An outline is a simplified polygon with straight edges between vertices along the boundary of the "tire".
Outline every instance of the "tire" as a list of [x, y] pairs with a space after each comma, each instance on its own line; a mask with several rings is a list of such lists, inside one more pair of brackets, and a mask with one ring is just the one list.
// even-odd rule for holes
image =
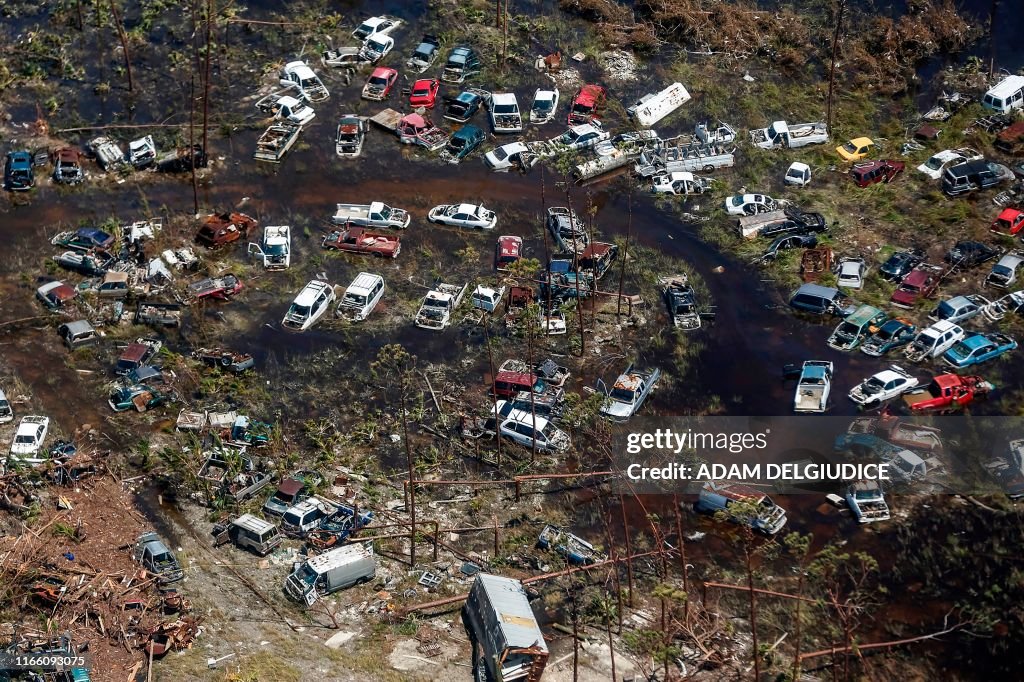
[[704, 172], [708, 172], [709, 173], [714, 171], [714, 166], [710, 165], [706, 165], [703, 169]]
[[230, 356], [225, 355], [220, 358], [219, 362], [222, 368], [227, 368], [232, 364], [232, 360]]

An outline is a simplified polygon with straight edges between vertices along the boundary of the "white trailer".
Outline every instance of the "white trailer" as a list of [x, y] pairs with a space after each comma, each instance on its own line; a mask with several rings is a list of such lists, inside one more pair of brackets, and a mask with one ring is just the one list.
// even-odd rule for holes
[[633, 105], [627, 108], [627, 114], [642, 126], [647, 127], [653, 126], [665, 117], [689, 101], [692, 97], [681, 83], [675, 82], [659, 92], [644, 95]]

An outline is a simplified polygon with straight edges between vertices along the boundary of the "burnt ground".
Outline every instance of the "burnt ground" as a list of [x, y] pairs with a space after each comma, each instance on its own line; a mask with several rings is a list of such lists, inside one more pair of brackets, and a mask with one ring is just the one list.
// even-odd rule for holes
[[[381, 540], [378, 580], [327, 599], [327, 612], [306, 613], [286, 600], [280, 588], [297, 544], [264, 560], [234, 549], [209, 547], [213, 513], [192, 496], [201, 455], [193, 442], [172, 430], [178, 408], [233, 408], [278, 425], [271, 446], [257, 455], [280, 474], [311, 465], [353, 481], [335, 495], [353, 497], [387, 523], [401, 520], [405, 458], [393, 384], [372, 379], [368, 367], [381, 347], [397, 341], [417, 357], [410, 436], [420, 478], [496, 478], [516, 473], [585, 470], [602, 447], [601, 430], [587, 413], [570, 432], [579, 450], [567, 460], [537, 459], [507, 444], [500, 473], [478, 458], [478, 445], [450, 435], [461, 413], [481, 414], [489, 365], [481, 330], [465, 323], [440, 335], [414, 329], [409, 320], [432, 279], [492, 282], [493, 237], [430, 226], [423, 217], [434, 204], [478, 199], [500, 214], [498, 234], [521, 234], [529, 257], [544, 260], [546, 243], [539, 219], [544, 207], [567, 203], [555, 174], [488, 175], [477, 158], [451, 168], [373, 129], [361, 159], [343, 162], [330, 153], [337, 114], [370, 114], [382, 107], [357, 99], [364, 72], [345, 87], [339, 75], [316, 67], [333, 93], [284, 164], [275, 169], [257, 166], [249, 156], [264, 122], [251, 107], [258, 94], [273, 91], [276, 70], [301, 49], [312, 59], [326, 43], [342, 44], [367, 7], [337, 15], [312, 3], [289, 19], [257, 3], [236, 20], [220, 22], [213, 62], [211, 165], [198, 180], [199, 213], [235, 209], [293, 229], [293, 268], [268, 274], [245, 257], [244, 244], [204, 254], [199, 274], [237, 273], [247, 287], [234, 301], [191, 308], [180, 330], [162, 333], [183, 403], [141, 414], [110, 414], [104, 402], [117, 345], [153, 331], [129, 325], [108, 326], [101, 347], [68, 354], [52, 331], [66, 316], [43, 316], [31, 297], [43, 274], [56, 276], [47, 239], [63, 228], [160, 216], [166, 224], [149, 253], [190, 242], [196, 226], [189, 177], [104, 174], [90, 161], [86, 186], [64, 191], [45, 180], [29, 195], [7, 195], [0, 232], [11, 246], [0, 264], [0, 323], [4, 321], [0, 378], [18, 414], [48, 414], [53, 434], [78, 436], [104, 455], [106, 472], [76, 490], [46, 489], [35, 506], [5, 520], [5, 542], [35, 526], [52, 561], [68, 550], [100, 572], [128, 574], [136, 570], [123, 546], [148, 524], [166, 536], [187, 569], [182, 588], [205, 627], [192, 649], [169, 654], [155, 665], [152, 679], [467, 679], [470, 655], [456, 606], [436, 617], [399, 618], [402, 607], [466, 591], [457, 569], [468, 558], [521, 578], [560, 568], [558, 559], [533, 548], [535, 535], [546, 521], [565, 524], [605, 548], [604, 510], [618, 515], [617, 501], [602, 493], [535, 484], [518, 503], [508, 486], [422, 486], [419, 518], [455, 528], [501, 527], [497, 558], [490, 531], [450, 532], [435, 565], [429, 539], [420, 538], [416, 570], [407, 565], [407, 541]], [[839, 223], [828, 240], [838, 252], [881, 260], [891, 248], [918, 243], [936, 257], [957, 237], [985, 237], [993, 209], [987, 199], [948, 201], [909, 170], [891, 186], [857, 190], [829, 150], [757, 153], [745, 148], [737, 170], [720, 174], [712, 196], [655, 201], [623, 178], [570, 191], [574, 207], [594, 206], [595, 232], [616, 240], [632, 239], [623, 290], [644, 300], [632, 318], [616, 317], [612, 300], [585, 312], [585, 348], [581, 351], [572, 310], [569, 335], [535, 340], [535, 356], [552, 355], [573, 369], [569, 390], [584, 397], [597, 377], [612, 378], [631, 358], [664, 368], [667, 376], [645, 410], [655, 414], [785, 414], [792, 390], [778, 381], [779, 366], [814, 356], [837, 361], [837, 384], [844, 388], [881, 368], [881, 361], [829, 351], [823, 344], [832, 326], [794, 317], [778, 310], [798, 276], [792, 254], [765, 271], [746, 265], [765, 245], [739, 245], [717, 207], [725, 196], [746, 187], [793, 199]], [[125, 15], [133, 36], [136, 95], [127, 95], [110, 18], [86, 8], [86, 29], [76, 34], [74, 10], [12, 17], [6, 30], [30, 56], [9, 71], [20, 89], [4, 91], [5, 137], [31, 149], [83, 142], [93, 133], [64, 128], [188, 121], [189, 20], [153, 2]], [[722, 118], [737, 127], [757, 127], [775, 118], [817, 120], [824, 111], [822, 86], [780, 76], [757, 58], [748, 63], [753, 82], [740, 81], [736, 63], [674, 53], [643, 59], [635, 77], [598, 58], [604, 47], [585, 24], [543, 4], [515, 8], [508, 67], [494, 64], [502, 40], [491, 24], [491, 6], [389, 7], [408, 20], [387, 63], [400, 65], [422, 31], [437, 30], [452, 45], [460, 30], [475, 30], [490, 61], [481, 82], [514, 88], [523, 104], [547, 80], [529, 68], [536, 54], [583, 51], [587, 58], [559, 77], [564, 103], [579, 80], [603, 80], [622, 102], [677, 78], [694, 94], [694, 101], [657, 129], [684, 133], [698, 121]], [[322, 253], [318, 242], [335, 202], [381, 200], [413, 211], [400, 258], [392, 264]], [[295, 291], [319, 272], [342, 286], [363, 269], [385, 275], [388, 294], [371, 319], [355, 328], [330, 321], [301, 336], [282, 332], [278, 323]], [[910, 95], [876, 99], [863, 90], [845, 89], [838, 98], [836, 138], [870, 134], [894, 155], [916, 103]], [[551, 625], [572, 623], [566, 595], [573, 590], [580, 604], [613, 594], [612, 577], [593, 574], [589, 580], [546, 582], [536, 605], [553, 651], [546, 678], [572, 676], [572, 638]], [[635, 635], [658, 628], [657, 563], [635, 562], [641, 596], [614, 642], [618, 676], [651, 669], [653, 653]], [[860, 531], [816, 497], [784, 499], [795, 530], [885, 557], [887, 529]], [[655, 285], [658, 275], [687, 271], [719, 313], [713, 325], [691, 336], [671, 334]], [[739, 581], [737, 540], [717, 523], [686, 513], [683, 520], [694, 577]], [[123, 679], [144, 654], [77, 622], [75, 636], [91, 641], [97, 680]], [[714, 642], [715, 678], [746, 666], [749, 626], [740, 620], [725, 628], [702, 621], [702, 647]], [[259, 371], [239, 378], [210, 371], [187, 359], [188, 350], [221, 342], [255, 355]], [[940, 622], [942, 613], [887, 604], [864, 631], [878, 639]], [[611, 673], [602, 618], [583, 606], [586, 622], [580, 679], [607, 679]], [[986, 369], [1001, 391], [980, 410], [994, 414], [1018, 412], [1019, 362], [1013, 358]], [[971, 144], [989, 152], [991, 137], [959, 133], [980, 110], [960, 113], [944, 130], [943, 145]], [[793, 159], [812, 163], [815, 183], [802, 193], [780, 187], [781, 174]], [[72, 503], [60, 522], [82, 520], [88, 533], [78, 543], [50, 531], [60, 493]], [[626, 501], [634, 548], [649, 548], [657, 542], [638, 502]], [[528, 353], [525, 339], [493, 325], [495, 362]], [[793, 569], [786, 558], [765, 565], [764, 584], [791, 589]], [[646, 500], [661, 532], [675, 532], [671, 500]], [[826, 614], [814, 612], [805, 647], [827, 647]], [[14, 599], [3, 606], [38, 624], [50, 608]], [[161, 148], [188, 141], [187, 127], [152, 128]], [[895, 655], [885, 661], [886, 674], [903, 674], [905, 663], [928, 671], [929, 660]], [[429, 595], [415, 581], [426, 568], [449, 576]], [[740, 619], [744, 605], [726, 596], [706, 609]], [[766, 604], [764, 620], [783, 634], [789, 613]], [[944, 293], [975, 291], [983, 270], [951, 283]], [[886, 301], [886, 286], [871, 276], [863, 300]], [[55, 610], [54, 629], [66, 627], [73, 610]], [[241, 20], [298, 20], [291, 29]], [[45, 37], [58, 28], [72, 37], [60, 47]], [[704, 655], [687, 642], [683, 657], [691, 666]], [[545, 138], [561, 129], [552, 123], [527, 135]], [[910, 169], [934, 151], [930, 148], [906, 157]], [[899, 521], [910, 516], [913, 502], [900, 500]], [[622, 550], [623, 536], [615, 523], [612, 544]], [[172, 290], [179, 290], [194, 276], [179, 274]], [[495, 459], [494, 444], [483, 443], [484, 459]], [[613, 128], [622, 114], [613, 108], [606, 125]], [[601, 288], [617, 290], [617, 270]], [[442, 644], [438, 657], [426, 643], [437, 637]], [[134, 129], [109, 129], [126, 141]], [[844, 401], [835, 413], [855, 413]], [[67, 62], [47, 60], [56, 49]]]

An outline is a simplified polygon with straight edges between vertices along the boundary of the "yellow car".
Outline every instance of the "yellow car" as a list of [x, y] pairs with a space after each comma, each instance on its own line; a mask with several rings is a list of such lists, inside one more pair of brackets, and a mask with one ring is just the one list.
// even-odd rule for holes
[[841, 146], [836, 148], [836, 152], [846, 161], [857, 161], [865, 158], [870, 154], [875, 151], [875, 144], [870, 138], [864, 137], [859, 137], [852, 140]]

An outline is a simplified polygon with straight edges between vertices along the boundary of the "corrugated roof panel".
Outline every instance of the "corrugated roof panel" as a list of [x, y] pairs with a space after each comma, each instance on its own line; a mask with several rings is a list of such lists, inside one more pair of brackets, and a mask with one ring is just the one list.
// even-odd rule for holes
[[502, 635], [507, 647], [523, 648], [535, 646], [546, 652], [547, 647], [533, 611], [521, 582], [515, 579], [489, 574], [479, 573], [476, 581], [484, 591], [495, 613]]

